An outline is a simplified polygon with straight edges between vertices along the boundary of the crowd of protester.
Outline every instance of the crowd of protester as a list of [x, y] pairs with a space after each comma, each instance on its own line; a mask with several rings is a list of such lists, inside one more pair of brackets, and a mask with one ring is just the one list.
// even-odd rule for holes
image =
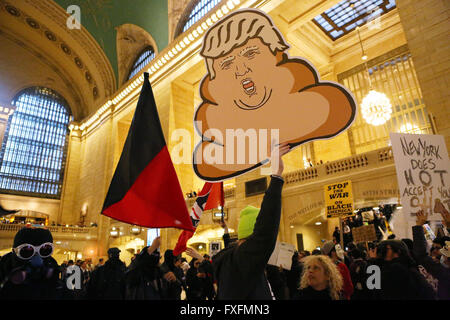
[[[413, 227], [413, 239], [393, 240], [382, 240], [370, 244], [348, 242], [345, 250], [341, 249], [338, 241], [326, 241], [319, 250], [295, 252], [289, 270], [274, 265], [266, 265], [264, 272], [272, 293], [270, 299], [285, 300], [450, 300], [450, 237], [435, 238], [429, 251], [422, 226], [426, 221], [419, 212], [417, 220], [417, 226]], [[145, 248], [136, 256], [128, 267], [120, 259], [120, 249], [110, 247], [106, 263], [100, 258], [98, 265], [92, 266], [91, 261], [73, 260], [65, 261], [59, 266], [55, 266], [55, 272], [58, 276], [47, 283], [59, 289], [41, 297], [61, 299], [80, 300], [92, 299], [97, 300], [213, 300], [217, 298], [217, 283], [211, 258], [207, 254], [202, 255], [190, 247], [186, 251], [191, 261], [173, 254], [173, 250], [166, 250], [162, 259], [159, 252], [160, 239], [156, 238], [151, 246]], [[36, 289], [30, 282], [28, 286], [6, 273], [4, 260], [2, 261], [0, 299], [34, 298], [31, 291]], [[371, 288], [371, 282], [376, 288], [376, 280], [370, 282], [372, 272], [368, 271], [372, 265], [379, 267], [381, 277], [378, 289]], [[225, 231], [224, 240], [228, 247], [236, 246]], [[81, 276], [78, 283], [74, 280], [68, 285], [68, 280], [75, 272]], [[447, 225], [450, 229], [450, 222], [447, 214]], [[41, 281], [38, 288], [42, 294]], [[226, 230], [226, 224], [222, 223]]]
[[[270, 184], [265, 194], [260, 209], [250, 206], [241, 211], [236, 240], [231, 238], [225, 222], [221, 222], [224, 232], [223, 239], [225, 248], [213, 256], [203, 255], [189, 247], [185, 251], [190, 261], [168, 249], [160, 256], [160, 237], [155, 238], [151, 245], [144, 248], [136, 255], [128, 267], [120, 258], [120, 249], [109, 248], [107, 261], [101, 261], [94, 267], [87, 261], [65, 261], [60, 267], [52, 257], [53, 249], [53, 240], [50, 230], [42, 228], [22, 228], [15, 236], [12, 251], [0, 258], [0, 299], [133, 300], [262, 300], [266, 299], [281, 300], [450, 300], [450, 237], [438, 236], [430, 248], [423, 229], [429, 217], [422, 210], [417, 213], [416, 225], [412, 229], [413, 239], [386, 239], [387, 232], [379, 230], [382, 234], [378, 241], [367, 243], [354, 243], [350, 236], [341, 248], [337, 229], [332, 240], [325, 241], [319, 250], [294, 252], [289, 269], [267, 264], [276, 244], [281, 213], [281, 192], [284, 182], [281, 176], [283, 169], [281, 156], [289, 151], [289, 147], [280, 146], [280, 167], [273, 171]], [[441, 204], [433, 209], [442, 215], [446, 228], [450, 233], [450, 212]], [[346, 224], [356, 223], [354, 218]]]

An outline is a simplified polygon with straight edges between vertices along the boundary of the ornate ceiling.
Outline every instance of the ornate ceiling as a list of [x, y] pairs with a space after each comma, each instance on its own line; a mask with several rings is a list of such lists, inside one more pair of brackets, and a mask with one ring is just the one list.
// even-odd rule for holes
[[82, 26], [86, 28], [103, 50], [111, 64], [117, 80], [119, 75], [118, 68], [118, 63], [116, 47], [116, 29], [123, 24], [133, 24], [143, 29], [153, 36], [160, 51], [168, 44], [168, 0], [65, 0], [55, 0], [54, 2], [61, 6], [62, 10], [66, 10], [69, 6], [76, 5], [80, 8]]
[[37, 1], [27, 0], [10, 2], [4, 0], [0, 0], [0, 38], [3, 45], [0, 54], [0, 101], [4, 104], [9, 104], [12, 99], [21, 89], [36, 85], [44, 85], [59, 92], [69, 103], [75, 120], [82, 119], [93, 113], [100, 103], [113, 93], [116, 86], [114, 74], [111, 65], [102, 50], [86, 29], [74, 30], [69, 30], [66, 25], [67, 15], [64, 10], [52, 1]]

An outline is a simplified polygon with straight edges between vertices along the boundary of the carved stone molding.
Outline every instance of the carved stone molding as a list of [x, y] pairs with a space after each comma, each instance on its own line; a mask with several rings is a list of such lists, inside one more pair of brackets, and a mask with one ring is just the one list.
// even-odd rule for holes
[[[29, 29], [26, 32], [30, 34], [34, 33], [39, 36], [36, 39], [36, 43], [40, 43], [47, 47], [54, 45], [55, 51], [62, 53], [61, 57], [66, 57], [67, 61], [64, 65], [72, 64], [79, 73], [76, 77], [78, 82], [83, 79], [85, 83], [81, 85], [84, 96], [90, 95], [90, 99], [87, 99], [83, 117], [93, 113], [97, 107], [101, 106], [102, 101], [106, 99], [116, 91], [116, 82], [113, 70], [109, 61], [102, 49], [96, 41], [85, 28], [71, 30], [67, 28], [66, 23], [69, 16], [66, 11], [53, 1], [49, 0], [34, 1], [30, 0], [25, 0], [18, 2], [12, 1], [0, 0], [0, 14], [5, 14], [16, 19], [25, 26], [21, 29]], [[66, 67], [69, 73], [77, 72], [70, 67]], [[40, 59], [46, 53], [42, 52]], [[61, 61], [58, 67], [61, 68]]]
[[129, 73], [134, 63], [138, 57], [137, 54], [141, 53], [146, 47], [151, 46], [155, 52], [155, 56], [159, 53], [158, 48], [155, 40], [149, 33], [137, 25], [131, 24], [124, 24], [116, 27], [117, 34], [116, 38], [117, 54], [119, 73], [119, 84], [121, 85], [127, 81]]
[[87, 29], [82, 26], [80, 30], [68, 30], [66, 25], [68, 16], [69, 16], [66, 11], [53, 1], [49, 0], [42, 0], [38, 1], [32, 0], [23, 0], [27, 3], [31, 5], [44, 14], [60, 27], [75, 40], [82, 45], [82, 46], [96, 65], [97, 67], [97, 71], [101, 74], [103, 85], [105, 89], [105, 97], [110, 95], [116, 90], [116, 81], [112, 67], [107, 57], [100, 46]]
[[[75, 64], [80, 70], [83, 75], [86, 73], [90, 73], [86, 66], [85, 67], [75, 51], [70, 49], [68, 45], [53, 32], [43, 24], [37, 21], [26, 13], [15, 7], [11, 4], [3, 0], [3, 4], [4, 5], [0, 7], [0, 11], [3, 7], [8, 13], [17, 18], [23, 23], [27, 25], [41, 36], [44, 37], [51, 42], [57, 47], [61, 49]], [[92, 90], [98, 86], [95, 80], [88, 83], [93, 87]], [[42, 59], [44, 58], [41, 54], [38, 58]], [[94, 100], [99, 97], [93, 96]]]
[[176, 29], [182, 15], [185, 11], [188, 6], [192, 9], [198, 2], [198, 0], [169, 0], [168, 6], [169, 32], [169, 43], [176, 37]]

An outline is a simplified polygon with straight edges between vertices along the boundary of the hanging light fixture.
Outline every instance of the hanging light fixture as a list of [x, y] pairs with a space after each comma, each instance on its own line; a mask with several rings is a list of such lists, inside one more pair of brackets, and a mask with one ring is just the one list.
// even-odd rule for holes
[[375, 126], [381, 125], [391, 118], [392, 111], [392, 107], [388, 98], [384, 93], [381, 93], [374, 90], [370, 90], [368, 94], [363, 98], [361, 105], [362, 116], [366, 122]]
[[[370, 75], [367, 64], [367, 56], [364, 50], [362, 42], [360, 35], [359, 26], [356, 27], [362, 52], [362, 56], [361, 58], [364, 62], [366, 70], [368, 77], [370, 90], [368, 94], [364, 97], [361, 103], [361, 110], [363, 119], [368, 123], [375, 126], [381, 125], [385, 123], [390, 119], [392, 112], [392, 106], [388, 97], [383, 93], [378, 92], [374, 90], [371, 80]], [[352, 9], [354, 4], [351, 4]]]

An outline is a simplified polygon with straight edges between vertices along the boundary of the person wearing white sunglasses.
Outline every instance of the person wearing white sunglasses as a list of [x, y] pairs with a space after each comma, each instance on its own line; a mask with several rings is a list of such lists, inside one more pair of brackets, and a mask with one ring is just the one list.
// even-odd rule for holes
[[18, 231], [14, 239], [12, 251], [4, 256], [0, 260], [0, 300], [9, 299], [62, 299], [64, 296], [64, 287], [62, 283], [59, 279], [59, 267], [56, 261], [52, 256], [54, 249], [53, 238], [49, 230], [41, 228], [37, 228], [25, 227]]

